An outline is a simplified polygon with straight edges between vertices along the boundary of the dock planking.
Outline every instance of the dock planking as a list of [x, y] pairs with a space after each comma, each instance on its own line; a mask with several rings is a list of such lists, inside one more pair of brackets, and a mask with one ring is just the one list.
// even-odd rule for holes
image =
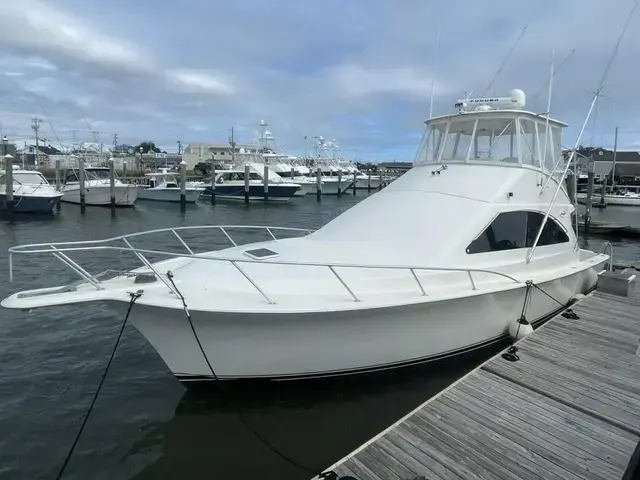
[[457, 381], [327, 470], [361, 480], [407, 480], [421, 477], [427, 480], [452, 479], [487, 479], [504, 480], [555, 479], [622, 480], [627, 471], [640, 440], [640, 292], [636, 291], [628, 297], [620, 297], [596, 291], [572, 307], [580, 319], [569, 319], [558, 315], [517, 344], [519, 361], [511, 362], [497, 355]]

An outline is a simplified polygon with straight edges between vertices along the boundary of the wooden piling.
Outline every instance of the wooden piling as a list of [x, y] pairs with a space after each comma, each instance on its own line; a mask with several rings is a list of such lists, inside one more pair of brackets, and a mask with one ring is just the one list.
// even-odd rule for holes
[[[14, 196], [13, 173], [13, 162], [12, 164], [13, 157], [9, 154], [4, 154], [5, 180], [5, 200], [6, 204], [5, 207], [7, 213], [11, 214], [13, 210], [14, 204]], [[6, 145], [5, 147], [5, 153], [6, 151]]]
[[115, 216], [116, 203], [115, 182], [115, 159], [110, 157], [109, 164], [109, 174], [110, 196], [110, 204], [112, 216]]
[[321, 167], [317, 167], [316, 172], [316, 193], [317, 201], [321, 201], [322, 191], [322, 174]]
[[216, 199], [216, 177], [215, 166], [215, 162], [212, 162], [211, 173], [211, 181], [210, 192], [211, 190], [210, 199], [211, 205], [215, 205]]
[[250, 167], [249, 165], [245, 165], [244, 172], [245, 173], [244, 178], [244, 200], [246, 205], [250, 204], [249, 203], [250, 189]]
[[86, 176], [84, 159], [79, 157], [78, 162], [78, 174], [79, 188], [80, 204], [80, 208], [81, 214], [84, 214], [86, 210], [86, 197], [85, 182]]
[[267, 164], [265, 164], [263, 170], [263, 175], [264, 197], [264, 202], [268, 201], [269, 193], [269, 168]]
[[186, 211], [186, 168], [187, 164], [183, 159], [180, 163], [180, 207], [181, 211]]

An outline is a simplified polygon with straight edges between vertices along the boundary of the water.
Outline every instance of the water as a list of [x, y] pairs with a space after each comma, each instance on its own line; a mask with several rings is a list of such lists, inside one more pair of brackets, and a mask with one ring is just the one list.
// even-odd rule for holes
[[[228, 478], [309, 479], [313, 474], [287, 463], [262, 444], [240, 418], [239, 409], [251, 427], [283, 453], [312, 470], [321, 471], [497, 351], [498, 346], [433, 366], [426, 366], [362, 377], [305, 382], [237, 385], [221, 392], [210, 386], [186, 389], [176, 381], [156, 353], [133, 328], [127, 328], [111, 371], [65, 476], [69, 479], [205, 479]], [[122, 318], [106, 311], [80, 306], [69, 306], [50, 311], [23, 312], [0, 310], [0, 479], [50, 479], [55, 478], [89, 404], [110, 353]], [[0, 261], [7, 266], [6, 249], [13, 244], [102, 238], [137, 231], [174, 226], [210, 224], [274, 225], [317, 228], [364, 197], [347, 195], [341, 198], [326, 197], [318, 204], [313, 197], [298, 199], [287, 205], [252, 205], [220, 204], [212, 207], [204, 203], [189, 207], [184, 215], [173, 205], [142, 203], [134, 210], [119, 210], [114, 220], [107, 209], [89, 208], [83, 217], [76, 206], [63, 204], [62, 212], [52, 220], [18, 220], [0, 224]], [[18, 274], [13, 284], [0, 284], [0, 298], [20, 289], [61, 283], [73, 278], [59, 263], [42, 256], [35, 259], [14, 258]], [[638, 212], [630, 209], [611, 207], [597, 214], [622, 223], [638, 224]], [[637, 242], [613, 242], [617, 259], [638, 260], [640, 249]], [[582, 246], [598, 250], [601, 239], [582, 239]], [[83, 260], [96, 264], [104, 257], [96, 254]], [[110, 267], [126, 263], [123, 258], [115, 258]]]

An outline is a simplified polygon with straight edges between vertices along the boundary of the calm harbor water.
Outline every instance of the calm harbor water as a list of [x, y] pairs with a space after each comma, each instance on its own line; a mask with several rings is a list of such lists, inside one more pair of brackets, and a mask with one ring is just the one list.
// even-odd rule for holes
[[[70, 479], [216, 479], [220, 478], [307, 479], [313, 475], [281, 459], [261, 443], [239, 418], [238, 409], [259, 434], [290, 458], [312, 470], [322, 470], [497, 351], [497, 347], [443, 363], [356, 378], [268, 384], [239, 384], [221, 391], [211, 385], [185, 389], [173, 376], [140, 334], [128, 327], [104, 388], [64, 477]], [[54, 479], [72, 442], [108, 359], [121, 318], [109, 312], [84, 306], [69, 306], [50, 311], [19, 312], [0, 309], [0, 479]], [[14, 284], [8, 284], [7, 248], [14, 244], [103, 238], [138, 231], [176, 226], [218, 224], [265, 225], [317, 228], [365, 197], [361, 194], [339, 198], [298, 198], [286, 205], [197, 204], [181, 214], [177, 206], [141, 202], [135, 209], [119, 210], [114, 220], [107, 209], [89, 208], [83, 217], [77, 206], [63, 204], [61, 212], [52, 219], [3, 221], [0, 225], [1, 298], [19, 289], [59, 284], [72, 277], [60, 263], [44, 256], [14, 259], [17, 275]], [[614, 207], [593, 213], [596, 218], [640, 226], [640, 210]], [[640, 245], [633, 240], [614, 242], [616, 260], [637, 260], [640, 256]], [[85, 264], [94, 272], [126, 261], [112, 256], [111, 264], [105, 266], [103, 258], [89, 258]], [[602, 239], [581, 239], [584, 247], [599, 250]], [[327, 354], [331, 355], [332, 346], [327, 344]]]

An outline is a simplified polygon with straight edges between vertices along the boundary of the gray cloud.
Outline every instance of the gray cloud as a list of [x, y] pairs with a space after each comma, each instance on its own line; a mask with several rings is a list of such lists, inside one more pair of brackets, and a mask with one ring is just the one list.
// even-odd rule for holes
[[[21, 138], [29, 137], [29, 116], [47, 116], [63, 141], [70, 139], [72, 129], [87, 129], [87, 122], [110, 144], [110, 134], [117, 131], [123, 141], [153, 140], [172, 149], [177, 141], [224, 141], [232, 125], [246, 141], [261, 119], [268, 120], [280, 144], [298, 154], [305, 148], [304, 134], [338, 138], [345, 152], [363, 158], [380, 159], [390, 157], [412, 159], [429, 107], [437, 18], [442, 26], [437, 61], [435, 114], [451, 113], [454, 101], [472, 89], [478, 96], [486, 88], [526, 23], [529, 28], [488, 94], [504, 94], [513, 87], [526, 90], [532, 111], [545, 111], [547, 90], [542, 89], [548, 76], [551, 53], [555, 47], [557, 63], [575, 49], [554, 80], [552, 113], [570, 124], [564, 143], [571, 143], [581, 125], [590, 100], [589, 89], [594, 91], [633, 1], [568, 0], [556, 2], [494, 0], [490, 2], [402, 0], [401, 4], [385, 0], [326, 0], [319, 2], [243, 0], [236, 2], [161, 2], [151, 11], [140, 1], [20, 0], [0, 8], [0, 73], [4, 131]], [[614, 126], [620, 125], [620, 146], [638, 149], [639, 126], [633, 80], [640, 72], [640, 11], [629, 28], [599, 105], [593, 135], [589, 129], [584, 138], [611, 145]]]

